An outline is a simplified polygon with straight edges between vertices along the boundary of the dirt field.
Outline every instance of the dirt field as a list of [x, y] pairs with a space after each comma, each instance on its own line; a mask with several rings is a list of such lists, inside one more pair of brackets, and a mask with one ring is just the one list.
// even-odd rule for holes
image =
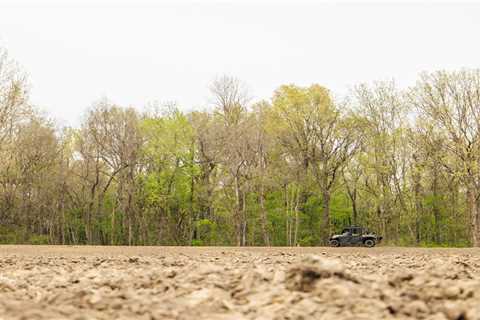
[[344, 248], [210, 248], [170, 247], [68, 247], [46, 246], [0, 246], [0, 319], [269, 319], [444, 319], [467, 320], [480, 319], [480, 250], [470, 249]]

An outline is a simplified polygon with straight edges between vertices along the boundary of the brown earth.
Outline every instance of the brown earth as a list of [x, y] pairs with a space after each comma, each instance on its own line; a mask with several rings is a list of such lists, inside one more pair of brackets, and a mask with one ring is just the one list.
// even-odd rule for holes
[[0, 319], [270, 319], [436, 319], [469, 320], [480, 319], [480, 249], [422, 249], [381, 247], [377, 248], [239, 248], [142, 247], [0, 246]]

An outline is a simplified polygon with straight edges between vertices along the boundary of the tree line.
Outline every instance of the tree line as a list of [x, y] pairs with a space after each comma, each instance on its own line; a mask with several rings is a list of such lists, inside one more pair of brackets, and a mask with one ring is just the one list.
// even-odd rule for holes
[[468, 69], [422, 73], [413, 87], [400, 90], [393, 81], [357, 85], [345, 98], [335, 99], [328, 88], [315, 84], [305, 88], [291, 84], [279, 87], [269, 99], [253, 102], [244, 83], [228, 75], [215, 79], [210, 86], [211, 108], [204, 111], [183, 112], [175, 105], [166, 105], [141, 112], [133, 108], [120, 106], [106, 99], [95, 102], [85, 114], [79, 128], [61, 128], [30, 104], [28, 78], [4, 49], [0, 53], [0, 243], [94, 244], [109, 245], [182, 245], [305, 246], [326, 244], [330, 234], [350, 224], [362, 225], [383, 235], [386, 243], [399, 245], [480, 246], [480, 71]]

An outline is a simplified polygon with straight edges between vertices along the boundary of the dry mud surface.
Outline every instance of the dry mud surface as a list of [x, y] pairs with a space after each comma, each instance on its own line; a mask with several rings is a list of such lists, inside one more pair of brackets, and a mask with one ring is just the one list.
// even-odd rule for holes
[[82, 247], [60, 246], [0, 246], [0, 319], [269, 319], [436, 319], [467, 320], [480, 319], [480, 249], [466, 249], [346, 248], [202, 248], [180, 247]]

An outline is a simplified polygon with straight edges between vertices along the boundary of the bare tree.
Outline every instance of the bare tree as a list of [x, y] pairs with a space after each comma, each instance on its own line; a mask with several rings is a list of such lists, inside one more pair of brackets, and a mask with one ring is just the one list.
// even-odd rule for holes
[[245, 245], [247, 241], [246, 190], [247, 187], [245, 183], [249, 176], [251, 170], [254, 166], [255, 152], [251, 137], [253, 127], [253, 123], [247, 114], [247, 106], [246, 104], [249, 100], [245, 85], [235, 78], [224, 76], [214, 81], [211, 86], [211, 92], [215, 105], [215, 114], [223, 121], [223, 129], [220, 135], [222, 150], [222, 164], [228, 173], [228, 180], [225, 181], [226, 184], [232, 186], [234, 193], [233, 217], [235, 222], [236, 240], [237, 245]]
[[[360, 85], [355, 89], [353, 102], [363, 120], [363, 129], [366, 137], [364, 148], [367, 158], [365, 170], [366, 174], [365, 190], [375, 199], [375, 210], [381, 226], [381, 231], [386, 237], [387, 242], [392, 237], [397, 238], [399, 234], [399, 228], [402, 214], [408, 213], [409, 209], [403, 190], [408, 183], [408, 170], [410, 158], [410, 152], [406, 134], [407, 122], [407, 110], [401, 94], [393, 82], [380, 82], [370, 86], [364, 84]], [[389, 230], [389, 226], [396, 227]]]
[[236, 78], [224, 75], [214, 80], [210, 86], [210, 91], [212, 98], [212, 103], [215, 108], [217, 115], [219, 115], [223, 118], [226, 125], [233, 125], [238, 123], [243, 115], [246, 111], [247, 106], [251, 99], [248, 92], [246, 85]]
[[282, 145], [287, 148], [291, 157], [297, 158], [304, 167], [311, 170], [321, 191], [323, 212], [322, 227], [322, 233], [323, 243], [326, 243], [330, 232], [330, 206], [331, 194], [341, 173], [341, 170], [356, 152], [360, 144], [357, 133], [354, 129], [353, 119], [343, 116], [336, 108], [327, 89], [317, 85], [313, 85], [308, 88], [301, 88], [294, 86], [284, 86], [276, 91], [273, 101], [273, 115], [280, 129], [278, 135]]
[[426, 73], [422, 75], [416, 86], [410, 93], [410, 100], [424, 119], [436, 125], [437, 129], [446, 133], [445, 145], [447, 149], [460, 165], [457, 174], [461, 176], [464, 185], [467, 191], [467, 206], [470, 212], [471, 241], [473, 246], [480, 246], [480, 124], [480, 70], [463, 70], [458, 72], [446, 72]]
[[127, 242], [130, 246], [133, 242], [134, 207], [133, 196], [135, 189], [135, 175], [139, 161], [140, 151], [143, 141], [138, 126], [138, 117], [134, 109], [124, 109], [102, 100], [91, 110], [83, 126], [78, 142], [78, 149], [85, 163], [84, 181], [89, 183], [90, 197], [89, 203], [86, 209], [87, 229], [87, 241], [94, 238], [92, 232], [94, 218], [103, 208], [104, 197], [115, 179], [117, 179], [117, 199], [118, 203], [114, 204], [111, 214], [111, 243], [115, 245], [116, 224], [115, 206], [119, 205], [124, 214], [124, 224], [128, 238]]

